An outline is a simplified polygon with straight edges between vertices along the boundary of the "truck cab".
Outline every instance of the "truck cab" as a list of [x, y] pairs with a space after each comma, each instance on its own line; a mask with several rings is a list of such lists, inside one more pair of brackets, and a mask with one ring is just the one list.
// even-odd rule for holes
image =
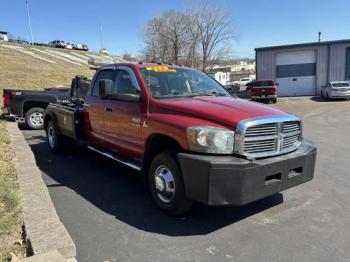
[[138, 171], [147, 178], [151, 194], [157, 206], [167, 213], [173, 215], [181, 215], [190, 210], [194, 202], [199, 202], [209, 205], [243, 205], [308, 181], [313, 178], [316, 155], [316, 148], [313, 143], [303, 138], [301, 119], [270, 107], [232, 97], [220, 84], [205, 74], [197, 70], [180, 66], [148, 63], [137, 64], [116, 64], [104, 66], [97, 70], [83, 100], [68, 104], [50, 104], [45, 111], [45, 129], [47, 134], [49, 148], [55, 152], [63, 151], [68, 141], [75, 140], [92, 150]]

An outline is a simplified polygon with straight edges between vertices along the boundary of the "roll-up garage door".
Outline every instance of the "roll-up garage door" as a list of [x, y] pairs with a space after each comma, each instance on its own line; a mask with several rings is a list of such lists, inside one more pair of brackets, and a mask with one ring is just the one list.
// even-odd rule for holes
[[316, 94], [316, 50], [306, 50], [304, 51], [297, 51], [289, 52], [277, 53], [276, 58], [276, 81], [279, 85], [278, 90], [278, 96], [311, 96]]

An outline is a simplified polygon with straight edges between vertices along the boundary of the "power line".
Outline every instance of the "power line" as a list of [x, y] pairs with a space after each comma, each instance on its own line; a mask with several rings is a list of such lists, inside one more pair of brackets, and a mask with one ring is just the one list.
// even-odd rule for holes
[[31, 39], [31, 44], [33, 45], [34, 40], [33, 39], [33, 35], [31, 21], [30, 13], [29, 8], [28, 0], [26, 0], [26, 5], [28, 20], [29, 27]]

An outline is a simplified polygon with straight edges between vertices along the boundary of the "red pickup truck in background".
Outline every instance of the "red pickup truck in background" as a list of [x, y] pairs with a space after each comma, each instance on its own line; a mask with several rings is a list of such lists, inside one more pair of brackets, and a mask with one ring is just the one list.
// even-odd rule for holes
[[247, 91], [250, 95], [251, 100], [256, 101], [260, 100], [265, 101], [276, 103], [277, 101], [277, 86], [273, 80], [255, 80], [248, 84], [246, 89]]
[[94, 151], [139, 171], [141, 175], [147, 176], [151, 194], [156, 204], [165, 212], [172, 215], [182, 215], [190, 209], [195, 201], [210, 205], [244, 205], [313, 179], [316, 156], [316, 148], [313, 143], [303, 138], [301, 120], [297, 117], [273, 108], [232, 97], [222, 86], [202, 72], [189, 68], [171, 65], [138, 63], [139, 64], [114, 64], [101, 67], [96, 73], [89, 87], [81, 93], [87, 93], [84, 100], [72, 98], [71, 102], [51, 104], [46, 108], [44, 122], [49, 148], [54, 152], [61, 152], [74, 140]]

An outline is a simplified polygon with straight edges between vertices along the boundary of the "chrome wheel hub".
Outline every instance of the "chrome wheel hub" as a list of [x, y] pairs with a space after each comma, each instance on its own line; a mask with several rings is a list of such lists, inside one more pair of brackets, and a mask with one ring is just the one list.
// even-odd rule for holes
[[156, 193], [159, 199], [163, 202], [168, 204], [172, 201], [175, 195], [175, 181], [172, 172], [166, 166], [162, 165], [156, 169], [155, 173], [154, 180], [156, 191]]
[[30, 121], [33, 126], [37, 127], [42, 126], [44, 122], [43, 115], [43, 114], [39, 112], [36, 112], [30, 115]]

